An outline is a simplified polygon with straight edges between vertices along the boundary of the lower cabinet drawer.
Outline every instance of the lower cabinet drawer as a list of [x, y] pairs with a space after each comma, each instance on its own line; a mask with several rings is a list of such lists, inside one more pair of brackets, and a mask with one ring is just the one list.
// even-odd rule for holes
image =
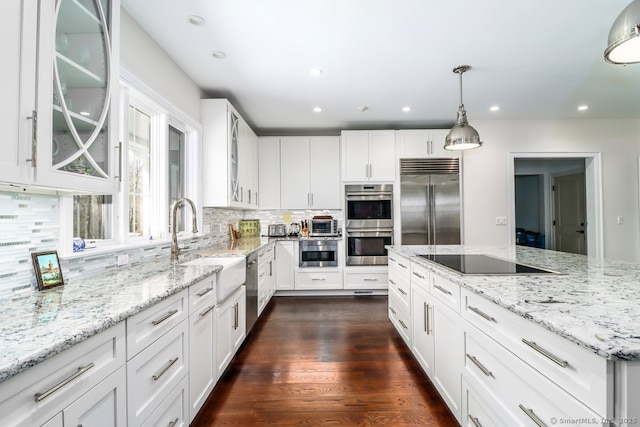
[[325, 269], [320, 271], [297, 270], [295, 276], [295, 290], [322, 290], [343, 289], [343, 278], [342, 269]]
[[21, 425], [30, 426], [41, 425], [84, 393], [102, 381], [125, 363], [125, 322], [120, 323], [68, 349], [0, 384], [0, 425], [5, 426]]
[[127, 363], [128, 427], [140, 426], [148, 418], [158, 405], [182, 379], [188, 372], [188, 322], [184, 321], [141, 352]]
[[189, 425], [189, 418], [188, 413], [189, 407], [188, 400], [188, 376], [185, 376], [174, 388], [144, 423], [141, 427], [155, 427], [159, 426], [176, 427], [183, 427]]
[[607, 360], [532, 322], [523, 318], [468, 290], [463, 290], [462, 316], [470, 323], [500, 343], [521, 359], [598, 413], [603, 417], [611, 417], [613, 404], [611, 400], [613, 395], [612, 382], [607, 380], [612, 377]]
[[514, 420], [510, 418], [503, 412], [499, 402], [495, 400], [492, 394], [481, 387], [476, 387], [469, 381], [463, 377], [462, 382], [462, 425], [470, 427], [512, 427], [518, 424]]
[[505, 418], [514, 418], [520, 426], [551, 426], [555, 424], [568, 424], [582, 426], [604, 425], [600, 416], [568, 393], [490, 338], [470, 325], [465, 332], [465, 367], [463, 375], [476, 381], [490, 391], [502, 405]]
[[388, 276], [386, 272], [371, 273], [357, 272], [345, 272], [345, 282], [344, 289], [387, 289], [388, 285]]
[[410, 311], [409, 307], [406, 307], [403, 300], [394, 291], [390, 291], [388, 297], [388, 302], [389, 318], [396, 328], [407, 345], [411, 348], [411, 324]]

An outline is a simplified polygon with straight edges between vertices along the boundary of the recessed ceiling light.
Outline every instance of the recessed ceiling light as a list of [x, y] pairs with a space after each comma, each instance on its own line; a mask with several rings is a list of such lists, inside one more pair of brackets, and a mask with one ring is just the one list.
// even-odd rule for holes
[[358, 111], [363, 112], [367, 111], [368, 109], [368, 107], [366, 106], [361, 106], [357, 107]]
[[213, 57], [217, 59], [222, 59], [226, 58], [226, 53], [225, 53], [221, 51], [214, 51], [212, 54]]
[[195, 26], [201, 26], [205, 24], [205, 19], [199, 16], [195, 15], [191, 15], [187, 17], [189, 23]]
[[320, 107], [314, 107], [313, 110], [314, 112], [318, 113], [322, 112], [322, 108]]
[[500, 109], [500, 107], [496, 105], [490, 107], [490, 111], [495, 112], [495, 111], [499, 111]]
[[581, 105], [577, 107], [578, 111], [585, 111], [589, 109], [588, 105]]
[[402, 108], [403, 113], [404, 112], [408, 112], [412, 110], [413, 109], [409, 106], [406, 106]]
[[309, 74], [312, 76], [317, 77], [323, 74], [323, 70], [319, 68], [312, 68], [309, 70]]

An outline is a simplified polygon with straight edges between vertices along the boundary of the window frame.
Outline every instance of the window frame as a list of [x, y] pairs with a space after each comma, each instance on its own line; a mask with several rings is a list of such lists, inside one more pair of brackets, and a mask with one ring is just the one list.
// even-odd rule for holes
[[[118, 192], [112, 197], [112, 238], [96, 241], [96, 249], [76, 253], [72, 253], [73, 229], [73, 195], [62, 195], [60, 202], [60, 241], [58, 250], [63, 257], [75, 257], [157, 244], [164, 244], [171, 240], [169, 217], [167, 210], [169, 197], [168, 154], [169, 125], [184, 134], [185, 163], [184, 184], [187, 196], [195, 203], [197, 218], [202, 218], [201, 152], [202, 153], [201, 124], [186, 114], [144, 83], [122, 68], [119, 95], [119, 140], [122, 144], [122, 149], [113, 152], [122, 155], [122, 180], [119, 184]], [[152, 185], [156, 184], [158, 189], [151, 199], [151, 210], [150, 215], [154, 220], [150, 236], [130, 236], [128, 231], [129, 211], [129, 173], [124, 171], [128, 169], [128, 114], [130, 105], [151, 116], [151, 140], [160, 143], [151, 145], [151, 155]], [[191, 211], [187, 210], [185, 224], [191, 224]], [[193, 237], [189, 231], [188, 236]]]

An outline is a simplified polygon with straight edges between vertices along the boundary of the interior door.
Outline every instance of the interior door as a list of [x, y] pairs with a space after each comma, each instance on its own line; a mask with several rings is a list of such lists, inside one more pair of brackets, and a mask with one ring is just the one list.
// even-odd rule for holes
[[585, 192], [585, 173], [579, 173], [554, 177], [553, 191], [554, 205], [554, 234], [555, 250], [557, 251], [581, 254], [587, 254], [586, 240], [586, 215]]

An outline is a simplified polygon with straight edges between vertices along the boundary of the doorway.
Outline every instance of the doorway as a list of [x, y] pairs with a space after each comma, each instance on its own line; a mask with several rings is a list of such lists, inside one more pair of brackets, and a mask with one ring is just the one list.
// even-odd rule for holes
[[[603, 253], [602, 220], [601, 159], [600, 153], [510, 153], [509, 166], [509, 224], [515, 224], [509, 231], [511, 242], [565, 252], [582, 253], [601, 259]], [[553, 187], [556, 183], [562, 186], [556, 197]], [[558, 215], [562, 216], [562, 226], [558, 227]], [[577, 207], [580, 203], [583, 207], [581, 212]], [[560, 209], [559, 213], [555, 212], [556, 207]], [[564, 178], [572, 175], [577, 175], [571, 178]], [[529, 239], [528, 243], [522, 239]]]

